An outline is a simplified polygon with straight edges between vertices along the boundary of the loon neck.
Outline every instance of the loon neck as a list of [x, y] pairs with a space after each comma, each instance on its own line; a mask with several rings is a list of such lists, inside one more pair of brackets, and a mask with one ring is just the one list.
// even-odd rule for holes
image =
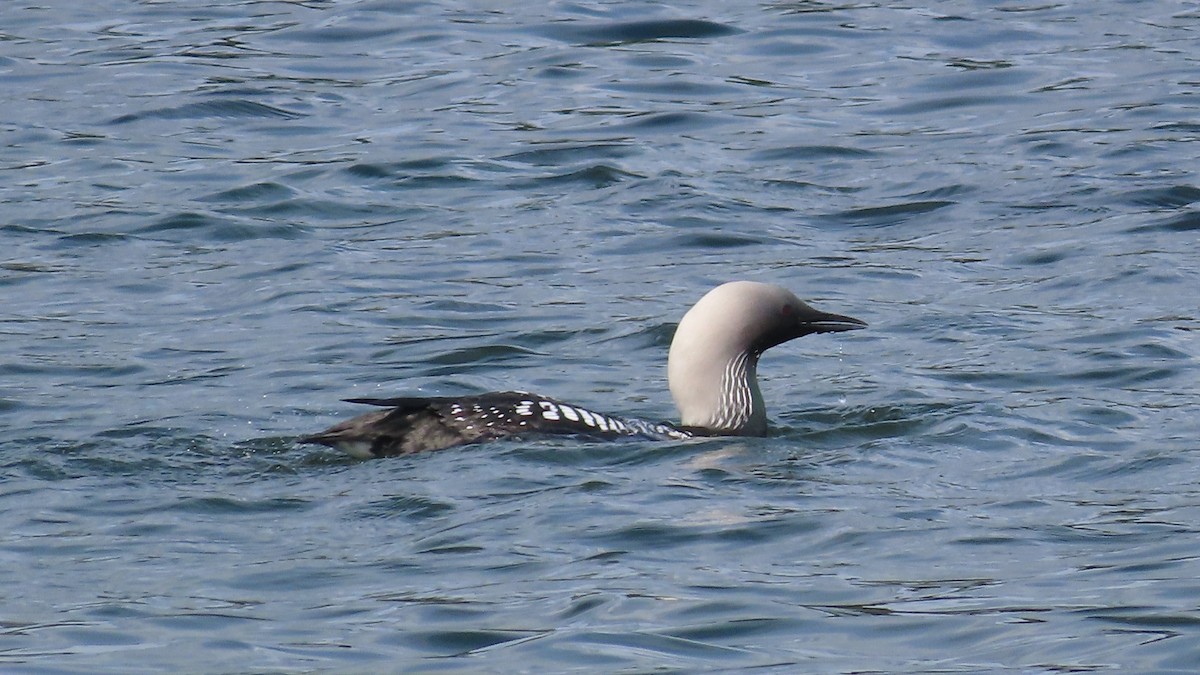
[[766, 409], [756, 375], [759, 354], [746, 351], [722, 360], [701, 359], [692, 362], [672, 361], [671, 367], [689, 372], [685, 385], [682, 378], [671, 374], [672, 393], [680, 409], [682, 424], [686, 427], [700, 428], [713, 433], [735, 435], [765, 435], [767, 428]]

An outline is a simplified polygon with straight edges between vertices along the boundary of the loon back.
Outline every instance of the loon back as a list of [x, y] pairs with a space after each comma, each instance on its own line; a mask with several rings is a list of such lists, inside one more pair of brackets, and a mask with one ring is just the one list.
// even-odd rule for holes
[[347, 399], [346, 401], [390, 408], [360, 415], [317, 434], [301, 438], [299, 442], [320, 444], [339, 449], [357, 458], [395, 456], [505, 438], [551, 435], [573, 435], [597, 439], [616, 439], [622, 437], [638, 437], [662, 440], [690, 438], [693, 433], [664, 423], [653, 423], [638, 419], [614, 417], [525, 392], [498, 392], [466, 397], [413, 397], [378, 399], [372, 398]]
[[668, 384], [681, 416], [682, 426], [607, 415], [525, 392], [502, 392], [464, 397], [353, 399], [347, 401], [384, 407], [298, 440], [338, 448], [358, 458], [400, 455], [504, 438], [567, 434], [602, 439], [629, 437], [680, 439], [700, 435], [765, 435], [768, 421], [756, 374], [758, 359], [765, 350], [795, 338], [814, 333], [846, 331], [866, 327], [864, 322], [850, 317], [817, 311], [780, 286], [746, 281], [729, 282], [710, 291], [684, 315], [673, 338], [668, 361]]

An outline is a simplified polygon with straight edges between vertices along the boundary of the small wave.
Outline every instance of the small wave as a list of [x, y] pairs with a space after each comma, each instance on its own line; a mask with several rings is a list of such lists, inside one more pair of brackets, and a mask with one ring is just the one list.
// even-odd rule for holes
[[536, 149], [505, 155], [498, 159], [518, 162], [540, 166], [560, 166], [570, 162], [597, 158], [612, 159], [622, 158], [634, 153], [635, 149], [629, 145], [617, 143], [596, 143], [592, 144], [576, 144], [547, 148], [540, 147]]
[[667, 250], [677, 247], [684, 249], [696, 248], [701, 249], [712, 249], [716, 250], [738, 248], [762, 244], [767, 240], [763, 237], [738, 233], [718, 232], [703, 232], [682, 234], [671, 238], [668, 245], [663, 248]]
[[302, 229], [291, 224], [262, 222], [246, 219], [221, 218], [209, 214], [192, 212], [181, 212], [163, 218], [137, 231], [138, 235], [162, 237], [167, 234], [172, 239], [185, 232], [194, 232], [203, 240], [224, 242], [241, 241], [264, 238], [282, 238], [287, 239], [299, 237]]
[[851, 209], [818, 217], [827, 222], [873, 226], [896, 225], [907, 221], [913, 217], [941, 209], [957, 203], [953, 201], [937, 200], [904, 202], [882, 206]]
[[1136, 190], [1126, 195], [1125, 201], [1135, 205], [1142, 205], [1166, 208], [1181, 207], [1200, 201], [1200, 188], [1188, 185], [1176, 185], [1171, 187]]
[[754, 153], [755, 159], [772, 161], [785, 160], [806, 160], [836, 158], [848, 158], [871, 157], [878, 154], [872, 151], [845, 146], [829, 145], [802, 145], [768, 149]]
[[482, 367], [486, 364], [502, 363], [520, 359], [530, 356], [545, 356], [532, 350], [510, 345], [489, 345], [491, 346], [473, 347], [446, 352], [428, 359], [428, 363], [435, 365], [459, 366], [460, 370]]
[[238, 99], [191, 103], [172, 107], [160, 108], [123, 115], [110, 120], [109, 124], [124, 124], [149, 119], [166, 119], [170, 120], [220, 118], [256, 118], [297, 119], [303, 117], [303, 114], [251, 101]]
[[454, 510], [453, 504], [445, 501], [419, 495], [397, 495], [373, 500], [353, 512], [353, 518], [367, 520], [401, 518], [413, 521], [422, 521], [442, 516]]
[[198, 201], [209, 202], [242, 202], [272, 200], [283, 200], [293, 195], [295, 191], [284, 185], [273, 182], [261, 182], [229, 189], [198, 198]]
[[1139, 226], [1129, 229], [1130, 233], [1141, 233], [1154, 231], [1171, 232], [1184, 232], [1200, 230], [1200, 211], [1188, 210], [1170, 218], [1153, 223]]
[[553, 37], [564, 41], [596, 45], [614, 45], [629, 44], [667, 39], [699, 39], [725, 36], [741, 32], [736, 28], [725, 24], [704, 20], [684, 19], [652, 20], [581, 26], [575, 25], [554, 25], [547, 28], [546, 33]]
[[429, 172], [446, 169], [453, 166], [458, 158], [451, 156], [438, 156], [386, 163], [357, 163], [342, 169], [347, 173], [357, 177], [375, 179], [396, 177], [403, 178], [418, 172]]
[[669, 112], [665, 113], [639, 114], [632, 116], [629, 121], [621, 127], [628, 129], [655, 130], [657, 131], [676, 130], [686, 128], [693, 129], [708, 126], [720, 118], [711, 114], [692, 112]]
[[640, 178], [644, 177], [614, 167], [602, 164], [585, 167], [559, 174], [555, 174], [518, 182], [514, 187], [534, 187], [546, 185], [579, 184], [592, 188], [604, 188], [632, 178]]

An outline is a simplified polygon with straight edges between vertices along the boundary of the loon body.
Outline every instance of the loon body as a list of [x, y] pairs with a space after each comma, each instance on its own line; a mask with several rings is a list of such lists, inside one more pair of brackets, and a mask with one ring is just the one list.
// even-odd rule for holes
[[716, 435], [765, 435], [767, 428], [766, 412], [756, 373], [758, 359], [765, 350], [803, 335], [859, 329], [867, 325], [859, 319], [815, 310], [782, 287], [750, 281], [734, 281], [711, 290], [687, 312], [679, 324], [669, 352], [668, 377], [670, 390], [681, 415], [682, 425], [611, 416], [526, 392], [501, 392], [462, 397], [386, 398], [347, 399], [351, 402], [380, 406], [379, 410], [360, 415], [300, 441], [328, 445], [360, 458], [402, 455], [512, 437], [567, 434], [606, 439], [637, 437], [667, 440]]

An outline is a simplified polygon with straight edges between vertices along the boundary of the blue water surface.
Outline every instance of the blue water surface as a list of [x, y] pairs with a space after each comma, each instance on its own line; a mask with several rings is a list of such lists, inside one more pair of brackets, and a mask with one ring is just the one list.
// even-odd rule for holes
[[[1195, 3], [832, 2], [530, 3], [104, 0], [3, 4], [0, 20], [0, 632], [0, 671], [36, 673], [155, 672], [1193, 672], [1200, 661], [1200, 413], [1197, 291], [1200, 287], [1200, 12]], [[739, 277], [783, 284], [818, 307], [868, 320], [869, 331], [808, 337], [769, 352], [759, 370], [774, 429], [768, 438], [606, 444], [568, 439], [518, 441], [363, 462], [294, 440], [362, 410], [341, 398], [529, 389], [612, 414], [673, 419], [663, 366], [676, 321], [710, 286]]]

